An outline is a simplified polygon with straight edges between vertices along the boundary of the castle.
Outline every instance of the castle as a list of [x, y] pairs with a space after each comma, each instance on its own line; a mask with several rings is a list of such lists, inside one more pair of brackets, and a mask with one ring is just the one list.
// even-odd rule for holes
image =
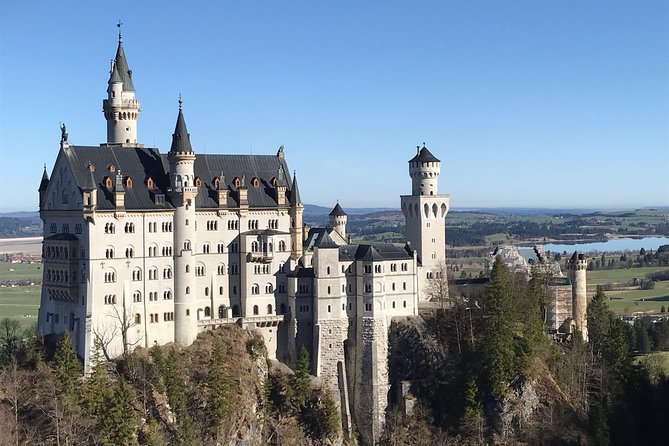
[[37, 331], [52, 338], [68, 330], [78, 353], [88, 370], [94, 348], [101, 347], [110, 358], [139, 347], [176, 343], [189, 346], [201, 331], [235, 323], [261, 333], [271, 357], [291, 364], [302, 346], [310, 352], [313, 373], [332, 390], [340, 407], [344, 432], [350, 432], [354, 423], [364, 442], [372, 443], [381, 433], [388, 403], [387, 333], [392, 317], [415, 315], [429, 279], [436, 275], [445, 259], [445, 217], [449, 208], [449, 197], [438, 193], [440, 162], [424, 145], [408, 163], [413, 192], [400, 198], [406, 222], [407, 244], [403, 248], [388, 244], [350, 244], [346, 234], [347, 215], [337, 202], [326, 228], [303, 228], [303, 205], [296, 176], [290, 176], [283, 146], [273, 155], [217, 155], [196, 153], [188, 134], [181, 98], [170, 149], [166, 154], [139, 143], [137, 126], [141, 110], [119, 32], [117, 52], [111, 68], [103, 111], [107, 124], [107, 142], [96, 146], [73, 146], [63, 125], [59, 153], [50, 177], [45, 168], [39, 188], [40, 215], [44, 225], [42, 292]]
[[584, 340], [588, 341], [587, 316], [587, 261], [583, 254], [574, 253], [570, 259], [566, 261], [567, 277], [563, 273], [559, 263], [549, 258], [541, 246], [527, 247], [520, 247], [512, 245], [503, 245], [498, 247], [485, 258], [485, 269], [490, 272], [495, 259], [498, 255], [511, 272], [524, 274], [528, 280], [533, 268], [538, 268], [545, 276], [546, 301], [544, 308], [544, 317], [547, 329], [553, 333], [571, 334], [578, 330]]

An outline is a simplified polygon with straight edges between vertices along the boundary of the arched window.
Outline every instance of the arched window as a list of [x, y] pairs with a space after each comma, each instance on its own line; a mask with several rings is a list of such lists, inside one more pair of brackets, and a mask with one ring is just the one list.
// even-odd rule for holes
[[190, 287], [186, 287], [185, 290], [185, 294], [190, 294]]
[[331, 313], [331, 305], [328, 305], [327, 310], [328, 313]]
[[267, 307], [267, 314], [270, 315], [273, 313], [273, 309], [271, 304], [268, 304]]
[[135, 324], [141, 324], [141, 316], [138, 312], [136, 315], [135, 313]]
[[260, 186], [260, 182], [258, 178], [257, 177], [253, 177], [251, 181], [251, 185], [254, 187], [258, 187]]
[[281, 240], [280, 242], [279, 240], [279, 251], [281, 252], [285, 252], [286, 250], [286, 245], [285, 241]]
[[238, 304], [234, 304], [232, 308], [232, 313], [233, 317], [238, 317], [240, 316]]
[[253, 315], [258, 315], [259, 313], [259, 309], [257, 305], [254, 305], [253, 308]]
[[251, 288], [251, 294], [260, 294], [260, 289], [258, 284], [253, 284]]
[[211, 311], [209, 306], [208, 306], [204, 308], [204, 313], [205, 317], [211, 317]]
[[329, 275], [330, 275], [331, 271], [331, 267], [329, 266], [327, 266], [326, 269], [326, 274]]
[[218, 308], [218, 318], [225, 318], [226, 316], [226, 308], [224, 305], [220, 305]]
[[199, 177], [195, 177], [195, 180], [194, 181], [195, 187], [200, 187], [201, 185], [201, 179]]

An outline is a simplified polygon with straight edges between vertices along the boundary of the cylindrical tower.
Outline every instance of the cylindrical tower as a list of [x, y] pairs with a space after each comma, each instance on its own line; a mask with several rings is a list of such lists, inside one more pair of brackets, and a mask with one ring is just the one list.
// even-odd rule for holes
[[339, 235], [344, 239], [346, 238], [346, 233], [347, 215], [339, 204], [338, 201], [333, 209], [329, 214], [329, 222], [328, 227], [334, 230]]
[[197, 192], [194, 182], [194, 167], [195, 155], [191, 146], [181, 106], [181, 100], [179, 100], [179, 113], [171, 147], [168, 157], [170, 168], [170, 187], [169, 192], [172, 203], [175, 209], [174, 218], [174, 311], [175, 342], [181, 345], [189, 345], [197, 338], [196, 285], [194, 262], [194, 249], [196, 241], [195, 222], [195, 199]]
[[120, 32], [116, 56], [112, 63], [107, 92], [108, 96], [103, 102], [103, 112], [107, 121], [107, 144], [137, 144], [137, 122], [140, 111], [140, 103], [135, 97], [135, 91], [132, 79], [132, 71], [129, 69], [122, 45]]
[[289, 196], [289, 202], [290, 206], [289, 210], [289, 214], [291, 221], [290, 233], [291, 235], [291, 258], [293, 265], [297, 263], [298, 259], [303, 255], [303, 234], [302, 221], [304, 206], [301, 199], [295, 172], [294, 173]]
[[572, 284], [572, 305], [573, 319], [577, 330], [581, 332], [584, 341], [588, 341], [587, 318], [587, 293], [586, 289], [587, 283], [586, 275], [587, 267], [587, 261], [584, 255], [575, 252], [569, 262], [569, 267], [570, 277]]
[[424, 146], [423, 148], [417, 147], [417, 153], [416, 157], [409, 161], [409, 174], [412, 179], [412, 195], [434, 195], [438, 194], [438, 178], [440, 174], [440, 160], [433, 156]]

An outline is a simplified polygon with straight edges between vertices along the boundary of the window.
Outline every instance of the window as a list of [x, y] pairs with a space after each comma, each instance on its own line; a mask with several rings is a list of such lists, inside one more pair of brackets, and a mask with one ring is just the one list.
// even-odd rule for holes
[[218, 275], [224, 275], [225, 273], [226, 268], [224, 264], [219, 264], [217, 268], [217, 271]]
[[220, 305], [218, 308], [218, 317], [220, 318], [224, 318], [226, 313], [226, 308], [224, 305]]
[[[114, 223], [107, 223], [105, 226], [105, 233], [108, 234], [114, 234], [115, 232], [115, 227]], [[54, 230], [53, 232], [55, 232]]]
[[51, 223], [50, 226], [50, 232], [52, 233], [56, 233], [57, 231], [57, 227], [56, 223]]
[[375, 273], [381, 273], [382, 271], [382, 265], [375, 265], [374, 267]]
[[331, 313], [331, 305], [328, 305], [327, 310], [328, 313]]
[[224, 286], [220, 286], [219, 289], [219, 295], [223, 295], [224, 288], [222, 287]]
[[104, 282], [107, 283], [115, 283], [116, 281], [116, 273], [114, 272], [105, 272], [104, 275]]
[[286, 306], [283, 302], [280, 306], [280, 314], [285, 314], [286, 312]]
[[158, 293], [156, 292], [149, 292], [149, 301], [157, 301], [157, 297]]
[[133, 294], [133, 302], [138, 303], [142, 301], [141, 294], [142, 293], [138, 291], [134, 291]]
[[326, 274], [329, 275], [331, 274], [331, 268], [332, 267], [328, 266], [326, 268]]
[[109, 259], [113, 259], [114, 257], [114, 249], [112, 248], [107, 248], [106, 251], [106, 258]]
[[69, 196], [67, 192], [68, 191], [63, 190], [62, 193], [62, 204], [68, 204], [69, 202]]
[[260, 294], [260, 289], [258, 284], [253, 284], [251, 288], [251, 294], [256, 294], [254, 295]]
[[108, 305], [116, 304], [116, 295], [114, 294], [104, 295], [104, 302], [107, 306]]
[[205, 274], [205, 266], [203, 265], [196, 265], [195, 274], [197, 276], [204, 276]]
[[331, 288], [329, 285], [327, 288], [327, 294], [330, 295], [331, 293]]
[[368, 292], [372, 292], [372, 284], [365, 284], [365, 292], [370, 293]]
[[136, 315], [135, 313], [135, 319], [134, 317], [135, 324], [141, 324], [141, 316], [138, 312]]
[[403, 290], [406, 290], [406, 282], [403, 282]]
[[269, 315], [273, 314], [273, 308], [271, 304], [268, 304], [267, 307], [267, 314]]
[[163, 294], [163, 299], [166, 300], [172, 300], [172, 292], [169, 290], [165, 290]]
[[280, 253], [281, 252], [285, 252], [286, 250], [286, 245], [285, 241], [281, 240], [280, 239], [278, 247]]
[[132, 247], [128, 247], [127, 249], [126, 247], [125, 254], [126, 258], [133, 258], [134, 256], [134, 251]]
[[185, 294], [190, 294], [190, 287], [186, 287], [185, 290]]
[[60, 232], [65, 233], [69, 233], [69, 224], [63, 224], [62, 227], [62, 231]]
[[163, 278], [166, 279], [171, 279], [172, 277], [172, 271], [171, 267], [166, 267], [163, 271]]
[[158, 271], [157, 268], [153, 267], [149, 269], [148, 275], [148, 279], [151, 280], [156, 280]]
[[407, 306], [406, 300], [404, 301], [403, 302], [403, 307], [406, 308]]
[[186, 250], [190, 250], [191, 249], [191, 245], [190, 240], [189, 242], [188, 240], [184, 242], [184, 248], [182, 249]]
[[259, 313], [259, 309], [257, 305], [254, 305], [253, 308], [253, 315], [258, 315]]
[[135, 228], [134, 223], [129, 222], [125, 224], [125, 233], [133, 233], [135, 232]]
[[371, 273], [372, 271], [372, 266], [370, 265], [365, 265], [364, 268], [364, 273]]
[[203, 252], [205, 254], [209, 254], [210, 252], [210, 245], [207, 243], [203, 245], [202, 253]]
[[372, 303], [365, 303], [365, 311], [369, 311], [368, 312], [372, 311]]
[[209, 296], [209, 287], [205, 287], [204, 292], [205, 292], [205, 296]]
[[163, 320], [166, 321], [173, 321], [174, 319], [174, 313], [172, 312], [165, 312], [163, 315]]
[[211, 317], [211, 313], [210, 306], [209, 308], [208, 306], [204, 308], [204, 316], [207, 317]]
[[394, 300], [392, 303], [392, 308], [395, 309], [396, 307], [396, 303]]

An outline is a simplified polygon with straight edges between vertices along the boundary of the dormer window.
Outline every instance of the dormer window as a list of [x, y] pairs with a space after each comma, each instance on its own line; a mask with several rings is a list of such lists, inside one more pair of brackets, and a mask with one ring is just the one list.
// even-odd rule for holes
[[111, 190], [113, 186], [113, 182], [110, 176], [105, 176], [103, 180], [105, 187], [109, 190]]
[[88, 170], [91, 172], [94, 172], [95, 170], [95, 166], [91, 163], [89, 162], [88, 166]]
[[132, 188], [133, 186], [133, 182], [131, 177], [130, 176], [126, 176], [123, 183], [125, 188]]
[[195, 187], [200, 187], [201, 185], [201, 179], [199, 177], [195, 177], [194, 184], [195, 182]]
[[150, 189], [154, 187], [154, 183], [152, 178], [151, 177], [147, 177], [146, 180], [146, 187]]
[[114, 172], [116, 171], [116, 167], [112, 164], [109, 164], [107, 168], [109, 172]]
[[235, 177], [232, 182], [235, 187], [239, 188], [241, 185], [241, 179], [239, 177]]
[[251, 185], [254, 187], [259, 187], [260, 183], [260, 181], [257, 177], [253, 177], [251, 181]]
[[277, 181], [278, 181], [276, 177], [273, 177], [270, 182], [272, 186], [276, 187]]
[[220, 186], [220, 178], [218, 177], [214, 177], [212, 181], [212, 184], [217, 190]]

